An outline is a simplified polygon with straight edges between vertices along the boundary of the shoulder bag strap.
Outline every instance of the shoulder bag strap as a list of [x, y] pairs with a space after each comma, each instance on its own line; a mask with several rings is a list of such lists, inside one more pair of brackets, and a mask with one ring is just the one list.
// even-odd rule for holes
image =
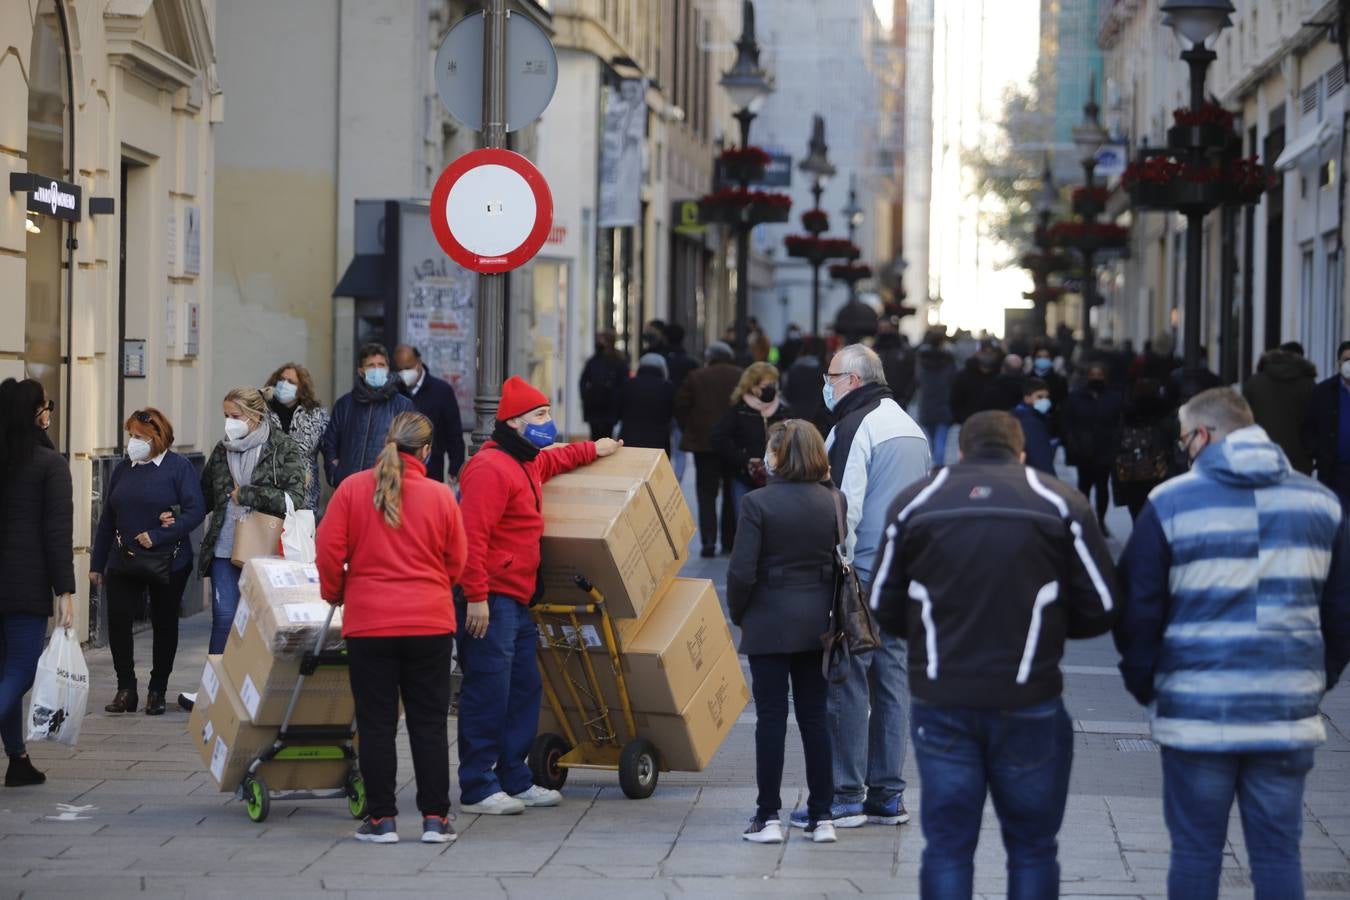
[[835, 510], [836, 518], [836, 536], [835, 557], [842, 564], [843, 559], [839, 548], [846, 546], [847, 534], [846, 516], [841, 492], [835, 488], [830, 488], [831, 495]]

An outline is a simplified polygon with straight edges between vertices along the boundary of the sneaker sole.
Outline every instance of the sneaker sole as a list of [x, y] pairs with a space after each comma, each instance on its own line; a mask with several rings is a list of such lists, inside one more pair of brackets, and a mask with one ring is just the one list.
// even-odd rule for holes
[[834, 833], [827, 836], [821, 835], [819, 836], [814, 834], [810, 836], [813, 843], [833, 843], [837, 842], [837, 837]]
[[781, 833], [777, 835], [765, 837], [758, 834], [753, 835], [749, 834], [742, 834], [743, 840], [753, 843], [760, 844], [779, 844], [783, 843], [784, 839]]
[[557, 807], [561, 804], [561, 800], [551, 800], [539, 802], [533, 802], [522, 800], [519, 798], [515, 798], [524, 805], [525, 809], [540, 808], [552, 808]]
[[489, 807], [480, 807], [476, 805], [462, 806], [461, 812], [472, 815], [518, 815], [523, 813], [525, 809], [524, 803], [518, 806], [510, 807], [497, 806]]
[[[911, 817], [907, 814], [896, 816], [882, 816], [870, 815], [866, 817], [868, 824], [873, 824], [893, 826], [909, 823]], [[836, 827], [840, 827], [838, 822], [836, 822]]]
[[452, 843], [457, 839], [458, 835], [454, 833], [446, 834], [442, 834], [434, 832], [425, 832], [420, 841], [425, 844], [447, 844]]
[[354, 835], [358, 841], [370, 843], [389, 844], [397, 843], [399, 839], [397, 833], [374, 835], [358, 834]]

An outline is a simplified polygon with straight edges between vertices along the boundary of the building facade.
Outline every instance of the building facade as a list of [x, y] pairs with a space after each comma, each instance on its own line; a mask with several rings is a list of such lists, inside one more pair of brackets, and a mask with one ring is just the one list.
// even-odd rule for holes
[[[99, 609], [88, 593], [89, 552], [103, 483], [123, 451], [123, 420], [134, 410], [154, 405], [173, 421], [179, 452], [198, 456], [215, 441], [219, 412], [211, 401], [211, 333], [218, 316], [212, 295], [213, 133], [223, 114], [223, 95], [216, 69], [215, 3], [205, 0], [22, 0], [0, 4], [0, 172], [10, 185], [0, 220], [0, 339], [0, 377], [37, 378], [57, 405], [50, 436], [70, 461], [74, 484], [76, 569], [83, 602], [77, 603], [77, 632], [95, 639], [99, 633]], [[184, 605], [201, 609], [202, 593], [190, 591]]]

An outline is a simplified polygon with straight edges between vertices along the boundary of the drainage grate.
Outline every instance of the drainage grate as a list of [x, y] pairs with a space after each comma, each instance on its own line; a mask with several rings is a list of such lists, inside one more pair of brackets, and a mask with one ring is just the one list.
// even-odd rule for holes
[[1117, 750], [1121, 752], [1157, 752], [1159, 748], [1157, 744], [1150, 740], [1144, 739], [1131, 738], [1129, 739], [1117, 739], [1115, 742]]

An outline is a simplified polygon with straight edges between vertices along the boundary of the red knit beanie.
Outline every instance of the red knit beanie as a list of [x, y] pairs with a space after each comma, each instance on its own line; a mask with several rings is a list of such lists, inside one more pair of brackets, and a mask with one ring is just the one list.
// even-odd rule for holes
[[540, 391], [518, 376], [512, 376], [504, 382], [497, 414], [497, 421], [505, 421], [528, 413], [538, 408], [551, 405], [547, 397]]

